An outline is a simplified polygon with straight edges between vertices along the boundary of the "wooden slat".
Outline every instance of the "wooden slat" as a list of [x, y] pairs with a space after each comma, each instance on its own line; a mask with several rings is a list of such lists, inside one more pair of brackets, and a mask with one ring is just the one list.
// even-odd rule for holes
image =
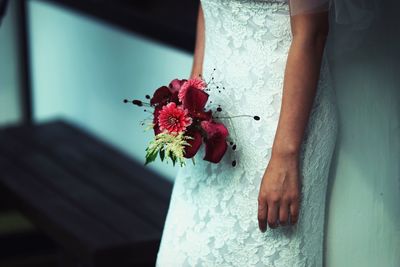
[[[40, 133], [45, 135], [50, 138], [51, 135], [62, 136], [69, 139], [69, 144], [78, 144], [90, 151], [92, 157], [96, 159], [99, 163], [112, 169], [129, 179], [135, 179], [137, 183], [142, 184], [144, 189], [148, 191], [148, 193], [168, 203], [171, 195], [173, 184], [152, 171], [141, 163], [129, 159], [129, 157], [118, 151], [110, 146], [105, 146], [103, 142], [81, 129], [78, 129], [63, 121], [55, 121], [55, 122], [44, 124], [39, 126], [38, 129]], [[68, 135], [62, 135], [63, 132], [68, 132]]]
[[[112, 148], [69, 125], [61, 122], [56, 122], [40, 126], [18, 127], [0, 131], [0, 171], [8, 170], [1, 176], [0, 185], [9, 191], [26, 215], [50, 236], [80, 258], [82, 263], [91, 266], [103, 266], [139, 264], [145, 266], [154, 263], [169, 202], [172, 184]], [[142, 231], [138, 230], [141, 235], [131, 233], [141, 227], [136, 227], [135, 223], [130, 225], [122, 220], [129, 216], [147, 219], [141, 222], [149, 229]], [[102, 200], [102, 209], [97, 208], [93, 211], [91, 206], [100, 203], [95, 200], [99, 195]], [[117, 212], [118, 217], [104, 220], [102, 215]], [[58, 209], [46, 207], [48, 203], [57, 204]], [[83, 193], [73, 191], [77, 188], [84, 188]], [[85, 241], [89, 237], [93, 237], [92, 243]], [[122, 221], [123, 227], [114, 227]], [[54, 216], [58, 211], [63, 216]], [[79, 183], [79, 187], [73, 187], [74, 183]], [[112, 235], [116, 240], [110, 239], [108, 235]], [[93, 198], [89, 198], [87, 193], [92, 194]], [[138, 168], [145, 172], [137, 172]], [[25, 184], [30, 188], [22, 188]], [[73, 222], [67, 221], [74, 217]], [[153, 222], [154, 227], [148, 226]], [[64, 209], [63, 204], [69, 206]], [[39, 195], [41, 199], [34, 197]], [[161, 215], [161, 220], [157, 219]], [[63, 181], [60, 185], [59, 180]]]
[[[7, 134], [2, 137], [6, 139], [0, 143], [0, 147], [4, 150], [17, 162], [19, 166], [23, 166], [28, 171], [36, 176], [36, 179], [58, 194], [60, 197], [64, 198], [84, 212], [91, 215], [96, 221], [100, 221], [108, 227], [112, 231], [118, 234], [127, 241], [137, 242], [141, 240], [146, 240], [158, 237], [157, 229], [151, 227], [145, 222], [134, 214], [92, 187], [62, 168], [58, 163], [53, 161], [52, 158], [38, 151], [32, 150], [31, 147], [22, 145]], [[57, 214], [52, 215], [57, 217]]]
[[0, 266], [5, 266], [1, 264], [10, 259], [16, 259], [27, 255], [56, 254], [59, 249], [57, 245], [42, 232], [35, 229], [24, 231], [20, 231], [9, 233], [2, 233], [0, 236]]
[[[91, 151], [87, 151], [87, 146], [93, 146], [93, 144], [86, 142], [73, 142], [57, 135], [48, 134], [47, 132], [43, 133], [43, 128], [33, 132], [18, 128], [10, 131], [13, 136], [17, 137], [19, 142], [23, 143], [28, 146], [33, 146], [38, 150], [43, 151], [54, 159], [64, 168], [95, 188], [100, 191], [143, 218], [145, 218], [148, 223], [153, 225], [160, 230], [160, 237], [164, 223], [168, 206], [168, 201], [160, 201], [158, 197], [146, 190], [141, 183], [137, 183], [137, 177], [124, 177], [120, 174], [109, 168], [103, 164], [99, 164], [91, 155]], [[63, 131], [63, 136], [70, 136], [70, 130]]]
[[[15, 196], [15, 200], [25, 213], [45, 232], [55, 240], [63, 245], [67, 248], [83, 258], [89, 259], [94, 251], [106, 249], [110, 246], [117, 246], [124, 243], [123, 239], [113, 231], [99, 221], [83, 212], [75, 206], [41, 183], [33, 176], [23, 170], [4, 157], [4, 150], [0, 149], [0, 179], [2, 186]], [[90, 226], [90, 231], [86, 228], [82, 225]], [[4, 137], [0, 134], [0, 138]]]

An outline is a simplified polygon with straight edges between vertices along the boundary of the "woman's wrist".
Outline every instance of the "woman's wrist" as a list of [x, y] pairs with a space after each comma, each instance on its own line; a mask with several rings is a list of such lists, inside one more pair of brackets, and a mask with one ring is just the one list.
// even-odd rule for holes
[[284, 145], [273, 145], [272, 150], [272, 156], [282, 157], [287, 158], [295, 158], [299, 156], [300, 152], [300, 147], [295, 145], [286, 144]]

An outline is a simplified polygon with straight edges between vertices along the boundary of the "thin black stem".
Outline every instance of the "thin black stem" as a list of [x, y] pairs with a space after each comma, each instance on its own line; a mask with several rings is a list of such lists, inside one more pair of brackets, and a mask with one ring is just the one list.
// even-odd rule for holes
[[214, 118], [228, 118], [243, 117], [255, 117], [251, 115], [237, 115], [235, 116], [224, 116], [220, 117], [220, 116]]

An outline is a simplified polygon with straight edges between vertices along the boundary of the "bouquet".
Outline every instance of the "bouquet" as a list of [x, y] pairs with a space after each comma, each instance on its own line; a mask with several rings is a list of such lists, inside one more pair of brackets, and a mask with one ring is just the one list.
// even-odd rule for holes
[[[203, 160], [215, 163], [219, 163], [228, 148], [229, 132], [227, 128], [222, 122], [216, 121], [216, 118], [223, 118], [214, 115], [212, 110], [205, 110], [209, 95], [206, 91], [210, 91], [208, 84], [200, 76], [189, 79], [175, 79], [170, 82], [168, 86], [162, 86], [155, 90], [152, 97], [146, 95], [147, 102], [137, 99], [129, 101], [125, 98], [124, 103], [131, 103], [140, 107], [146, 107], [145, 111], [152, 113], [152, 118], [145, 130], [154, 129], [154, 140], [151, 141], [146, 149], [145, 165], [155, 160], [159, 156], [162, 161], [171, 159], [174, 166], [178, 161], [181, 167], [185, 165], [185, 159], [192, 159], [193, 164], [195, 164], [194, 157], [204, 142], [205, 146], [205, 153]], [[252, 117], [256, 120], [260, 120], [259, 116], [239, 115]], [[235, 150], [236, 145], [231, 141], [230, 143]], [[216, 111], [221, 112], [220, 105]], [[151, 112], [146, 108], [153, 108]]]

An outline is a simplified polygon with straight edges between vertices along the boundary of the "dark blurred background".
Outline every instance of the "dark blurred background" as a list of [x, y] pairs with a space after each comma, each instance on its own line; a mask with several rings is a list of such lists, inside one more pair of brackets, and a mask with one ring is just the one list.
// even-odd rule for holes
[[145, 149], [153, 133], [144, 131], [140, 121], [150, 116], [136, 106], [123, 104], [122, 99], [145, 98], [145, 94], [152, 94], [153, 90], [175, 78], [188, 78], [191, 69], [198, 1], [56, 0], [0, 0], [0, 15], [5, 15], [0, 26], [0, 257], [0, 266], [153, 266], [169, 201], [173, 181], [177, 168], [158, 161], [143, 169]]

